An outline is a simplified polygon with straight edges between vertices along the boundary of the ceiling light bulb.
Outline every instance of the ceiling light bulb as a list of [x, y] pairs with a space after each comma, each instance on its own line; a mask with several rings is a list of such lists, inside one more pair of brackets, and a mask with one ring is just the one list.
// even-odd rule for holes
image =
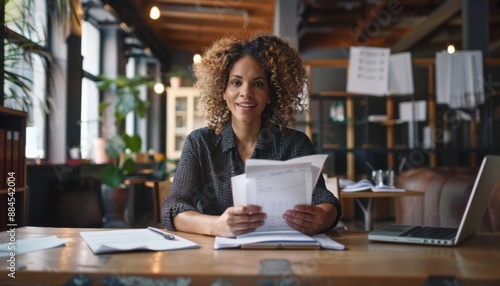
[[193, 57], [193, 62], [195, 63], [199, 63], [201, 60], [201, 55], [199, 54], [195, 54]]
[[154, 89], [155, 93], [159, 94], [163, 93], [163, 92], [165, 89], [164, 85], [160, 82], [156, 82], [154, 86]]
[[455, 48], [453, 44], [449, 44], [447, 47], [447, 51], [449, 54], [453, 54], [455, 52]]
[[150, 11], [150, 14], [149, 15], [151, 19], [156, 20], [160, 17], [160, 11], [158, 7], [157, 6], [153, 6]]

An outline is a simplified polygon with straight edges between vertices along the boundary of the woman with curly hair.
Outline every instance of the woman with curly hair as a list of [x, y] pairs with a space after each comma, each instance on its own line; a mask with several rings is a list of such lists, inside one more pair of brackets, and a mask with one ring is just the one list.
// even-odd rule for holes
[[[186, 138], [179, 163], [169, 195], [162, 204], [162, 221], [168, 229], [216, 236], [229, 237], [251, 232], [263, 225], [266, 217], [259, 205], [233, 206], [231, 177], [244, 173], [246, 160], [250, 158], [278, 160], [286, 160], [315, 153], [312, 143], [304, 133], [290, 128], [296, 125], [296, 114], [304, 110], [308, 81], [299, 53], [284, 40], [276, 36], [265, 35], [246, 40], [235, 37], [225, 37], [215, 42], [205, 52], [200, 63], [194, 64], [195, 85], [200, 91], [200, 108], [209, 126], [195, 130]], [[339, 200], [326, 189], [324, 180], [321, 175], [314, 189], [311, 205], [297, 205], [283, 214], [283, 218], [292, 228], [309, 235], [319, 233], [334, 227], [338, 222], [341, 212]]]

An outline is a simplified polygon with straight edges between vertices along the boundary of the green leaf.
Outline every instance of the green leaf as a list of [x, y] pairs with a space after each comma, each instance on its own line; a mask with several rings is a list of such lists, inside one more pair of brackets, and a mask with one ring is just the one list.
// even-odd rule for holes
[[137, 134], [132, 135], [134, 136], [130, 136], [127, 134], [123, 134], [122, 137], [124, 140], [126, 144], [126, 148], [131, 149], [129, 150], [133, 153], [139, 152], [141, 148], [142, 144], [142, 140], [140, 136]]
[[110, 158], [115, 159], [113, 158], [118, 158], [122, 152], [124, 152], [126, 148], [126, 144], [122, 137], [118, 135], [116, 135], [111, 138], [107, 140], [106, 139], [106, 144], [105, 149], [106, 153]]
[[97, 82], [96, 85], [99, 90], [108, 90], [110, 88], [113, 83], [112, 81], [105, 79], [104, 80]]
[[99, 105], [98, 114], [101, 116], [104, 114], [104, 110], [109, 106], [109, 103], [107, 102], [101, 102]]
[[149, 107], [149, 103], [148, 101], [144, 101], [140, 100], [139, 102], [138, 100], [135, 110], [137, 114], [140, 118], [144, 118], [146, 116], [148, 107]]
[[104, 170], [101, 176], [101, 179], [103, 183], [109, 186], [114, 188], [120, 186], [123, 182], [125, 180], [125, 176], [121, 170], [117, 167], [113, 165], [108, 165]]
[[124, 162], [122, 166], [122, 173], [125, 175], [127, 175], [135, 171], [137, 166], [136, 167], [136, 163], [131, 159], [133, 158], [127, 158]]
[[131, 92], [127, 91], [124, 91], [120, 93], [115, 106], [115, 117], [120, 120], [126, 119], [125, 118], [129, 112], [133, 111], [135, 106], [135, 101], [134, 96]]

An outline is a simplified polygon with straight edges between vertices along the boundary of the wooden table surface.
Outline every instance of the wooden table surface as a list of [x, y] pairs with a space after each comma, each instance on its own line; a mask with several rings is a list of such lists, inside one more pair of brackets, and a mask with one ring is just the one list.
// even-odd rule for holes
[[[24, 227], [16, 230], [16, 239], [39, 237], [51, 235], [70, 239], [63, 247], [16, 255], [16, 271], [14, 279], [8, 277], [7, 258], [2, 256], [0, 266], [0, 285], [102, 285], [114, 280], [123, 283], [115, 285], [129, 285], [134, 282], [138, 285], [164, 285], [168, 281], [176, 281], [180, 285], [383, 285], [423, 285], [429, 279], [445, 283], [432, 285], [470, 285], [500, 285], [500, 233], [490, 234], [479, 234], [467, 240], [458, 247], [419, 246], [415, 245], [379, 243], [367, 241], [367, 232], [335, 231], [328, 234], [335, 240], [346, 245], [347, 249], [343, 251], [325, 250], [243, 250], [237, 249], [213, 250], [213, 237], [176, 232], [176, 234], [200, 244], [200, 249], [192, 249], [158, 252], [135, 252], [95, 255], [81, 238], [78, 232], [97, 229], [44, 228], [40, 227]], [[290, 267], [289, 271], [279, 271], [273, 275], [265, 276], [260, 273], [273, 273], [273, 267], [279, 266], [281, 262], [289, 263]], [[0, 235], [0, 243], [9, 242], [9, 234], [3, 231]], [[88, 284], [74, 284], [86, 280]]]

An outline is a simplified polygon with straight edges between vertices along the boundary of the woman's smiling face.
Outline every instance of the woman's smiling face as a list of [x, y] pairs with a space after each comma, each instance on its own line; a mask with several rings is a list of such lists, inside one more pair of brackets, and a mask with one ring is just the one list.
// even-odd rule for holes
[[230, 71], [227, 85], [223, 97], [232, 114], [232, 120], [238, 122], [248, 124], [261, 124], [261, 116], [266, 106], [269, 102], [269, 87], [267, 82], [267, 78], [262, 65], [251, 56], [245, 55], [235, 62]]

